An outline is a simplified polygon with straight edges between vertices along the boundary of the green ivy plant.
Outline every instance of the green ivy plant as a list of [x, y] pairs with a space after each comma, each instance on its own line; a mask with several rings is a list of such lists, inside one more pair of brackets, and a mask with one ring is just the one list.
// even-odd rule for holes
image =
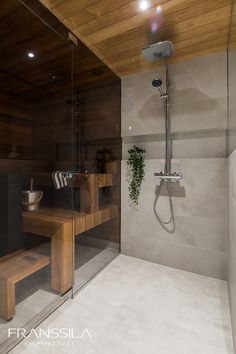
[[134, 145], [131, 149], [128, 150], [129, 156], [127, 162], [127, 180], [129, 184], [128, 191], [129, 189], [129, 199], [130, 205], [132, 209], [137, 210], [142, 183], [144, 179], [145, 173], [145, 150]]

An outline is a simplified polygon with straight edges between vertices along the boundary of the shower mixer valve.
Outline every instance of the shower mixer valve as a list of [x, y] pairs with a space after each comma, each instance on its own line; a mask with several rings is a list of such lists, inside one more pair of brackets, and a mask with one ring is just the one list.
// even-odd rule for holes
[[178, 181], [182, 179], [183, 177], [182, 173], [178, 172], [171, 173], [169, 174], [162, 172], [157, 172], [159, 173], [154, 173], [154, 177], [158, 178], [162, 180], [173, 180]]

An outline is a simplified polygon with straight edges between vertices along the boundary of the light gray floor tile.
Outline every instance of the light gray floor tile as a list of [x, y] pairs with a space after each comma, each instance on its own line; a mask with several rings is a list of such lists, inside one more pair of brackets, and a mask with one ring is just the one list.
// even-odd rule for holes
[[[73, 300], [69, 300], [46, 320], [40, 327], [45, 330], [52, 327], [61, 328], [73, 328], [79, 335], [86, 327], [93, 338], [85, 337], [81, 339], [72, 340], [69, 346], [63, 347], [49, 339], [50, 344], [42, 344], [33, 345], [34, 339], [24, 341], [10, 353], [12, 354], [41, 353], [63, 353], [98, 354], [214, 354], [233, 354], [233, 351], [226, 282], [219, 280], [162, 266], [126, 256], [120, 255], [94, 280]], [[59, 340], [61, 344], [66, 340]]]

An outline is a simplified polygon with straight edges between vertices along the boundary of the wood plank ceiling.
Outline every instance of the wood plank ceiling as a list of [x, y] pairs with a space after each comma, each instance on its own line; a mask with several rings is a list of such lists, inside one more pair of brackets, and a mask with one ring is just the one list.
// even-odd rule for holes
[[39, 0], [46, 6], [72, 31], [88, 46], [111, 68], [120, 76], [130, 74], [154, 67], [159, 63], [152, 64], [144, 62], [141, 52], [142, 48], [162, 40], [171, 40], [174, 44], [176, 52], [173, 62], [190, 59], [196, 56], [206, 55], [213, 52], [222, 51], [227, 48], [230, 23], [232, 0], [150, 0], [151, 6], [147, 11], [140, 11], [139, 4], [140, 0]]
[[231, 22], [230, 26], [229, 43], [229, 49], [236, 48], [236, 0], [234, 0], [233, 3], [232, 7]]
[[[66, 92], [71, 92], [71, 81], [72, 61], [73, 59], [73, 78], [74, 87], [78, 88], [99, 83], [103, 81], [115, 80], [116, 76], [94, 53], [81, 42], [79, 41], [72, 59], [72, 43], [68, 41], [68, 29], [46, 9], [41, 3], [36, 0], [24, 0], [24, 4], [28, 6], [43, 20], [40, 19], [18, 0], [8, 0], [0, 4], [0, 39], [1, 43], [0, 58], [0, 91], [29, 100], [34, 99], [50, 94]], [[35, 60], [29, 60], [26, 53], [32, 50], [36, 55]], [[60, 36], [43, 23], [42, 20], [49, 24], [55, 30], [60, 34]]]

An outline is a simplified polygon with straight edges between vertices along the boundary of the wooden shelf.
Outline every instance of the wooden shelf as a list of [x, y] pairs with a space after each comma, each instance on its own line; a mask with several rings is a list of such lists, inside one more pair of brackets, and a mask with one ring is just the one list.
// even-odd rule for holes
[[110, 187], [114, 185], [115, 185], [115, 176], [112, 174], [98, 174], [98, 187], [101, 188], [106, 187]]
[[115, 175], [111, 173], [101, 174], [93, 174], [89, 173], [89, 174], [75, 176], [73, 179], [73, 187], [76, 188], [81, 188], [82, 185], [90, 178], [95, 178], [97, 179], [96, 183], [98, 188], [109, 187], [115, 185]]

